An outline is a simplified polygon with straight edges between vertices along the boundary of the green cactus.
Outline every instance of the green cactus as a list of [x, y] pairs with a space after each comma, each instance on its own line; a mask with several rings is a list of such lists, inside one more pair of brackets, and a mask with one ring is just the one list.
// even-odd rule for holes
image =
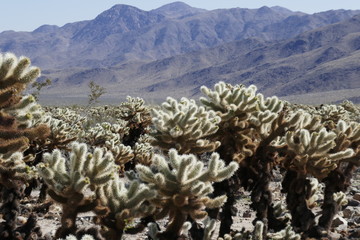
[[85, 144], [81, 144], [74, 142], [72, 146], [72, 151], [69, 159], [64, 158], [61, 154], [59, 150], [54, 150], [51, 155], [48, 153], [44, 154], [44, 162], [37, 165], [38, 171], [41, 176], [49, 187], [48, 194], [56, 201], [62, 204], [62, 213], [61, 226], [56, 233], [56, 238], [65, 237], [69, 234], [74, 234], [76, 230], [76, 216], [81, 212], [85, 212], [93, 210], [97, 206], [99, 201], [96, 197], [95, 192], [99, 187], [109, 182], [114, 176], [117, 169], [113, 157], [111, 153], [104, 153], [102, 149], [96, 148], [93, 154], [89, 153]]
[[189, 215], [193, 221], [205, 218], [207, 214], [204, 208], [218, 208], [227, 200], [225, 195], [214, 198], [209, 198], [208, 195], [213, 192], [212, 182], [218, 182], [228, 178], [237, 170], [238, 164], [233, 162], [226, 166], [224, 162], [220, 159], [218, 154], [214, 153], [211, 156], [207, 168], [204, 167], [204, 163], [200, 161], [193, 155], [179, 155], [175, 149], [169, 150], [169, 157], [168, 161], [163, 157], [159, 155], [155, 155], [151, 168], [143, 165], [137, 165], [136, 169], [141, 180], [149, 184], [151, 188], [157, 191], [157, 196], [153, 199], [149, 201], [161, 210], [155, 214], [156, 218], [170, 217], [170, 223], [165, 231], [158, 234], [159, 239], [170, 239], [179, 236], [181, 228]]

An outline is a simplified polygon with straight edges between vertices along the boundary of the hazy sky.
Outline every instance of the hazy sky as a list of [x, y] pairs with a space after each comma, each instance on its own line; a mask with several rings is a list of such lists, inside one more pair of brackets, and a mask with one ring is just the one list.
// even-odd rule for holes
[[[84, 20], [89, 20], [94, 18], [100, 13], [116, 4], [126, 4], [134, 6], [144, 10], [150, 10], [175, 1], [167, 0], [88, 0], [0, 0], [0, 32], [5, 30], [26, 31], [31, 31], [44, 24], [48, 24], [62, 26], [67, 23]], [[183, 2], [191, 6], [210, 10], [220, 8], [232, 8], [236, 7], [247, 8], [258, 8], [262, 6], [282, 6], [294, 11], [302, 11], [307, 13], [311, 13], [335, 9], [360, 9], [360, 0], [215, 0], [184, 0]]]

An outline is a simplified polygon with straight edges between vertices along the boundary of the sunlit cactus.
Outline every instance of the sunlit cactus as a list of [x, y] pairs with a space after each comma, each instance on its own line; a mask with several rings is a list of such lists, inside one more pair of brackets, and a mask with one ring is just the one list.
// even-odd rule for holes
[[296, 171], [304, 175], [309, 174], [320, 179], [325, 177], [333, 170], [334, 170], [341, 159], [349, 158], [354, 155], [354, 151], [350, 148], [345, 149], [334, 153], [330, 151], [336, 146], [336, 141], [337, 134], [331, 131], [329, 132], [324, 128], [317, 132], [311, 132], [306, 129], [301, 129], [294, 132], [288, 132], [285, 136], [286, 143], [290, 151], [293, 151], [296, 156], [290, 163], [285, 163], [289, 169]]
[[[131, 222], [135, 219], [147, 216], [154, 212], [155, 207], [149, 204], [148, 200], [155, 197], [156, 192], [145, 185], [136, 180], [129, 183], [126, 183], [117, 177], [115, 177], [112, 181], [97, 190], [97, 194], [102, 204], [96, 208], [95, 211], [98, 215], [96, 222], [104, 226], [102, 235], [107, 239], [114, 239], [112, 240], [120, 239], [126, 229], [129, 222]], [[140, 226], [141, 224], [138, 227], [137, 231], [135, 231], [135, 227], [131, 227], [136, 233], [143, 230], [145, 226]]]
[[134, 159], [132, 160], [136, 163], [135, 164], [139, 163], [140, 164], [149, 166], [151, 164], [154, 153], [154, 150], [150, 143], [144, 142], [146, 143], [136, 143], [133, 150], [134, 154]]
[[153, 199], [149, 201], [159, 208], [159, 212], [155, 214], [156, 218], [170, 217], [170, 222], [165, 232], [160, 233], [158, 237], [161, 239], [169, 239], [179, 236], [181, 228], [188, 216], [195, 220], [203, 219], [208, 215], [204, 208], [218, 208], [227, 200], [225, 195], [214, 198], [207, 196], [213, 192], [212, 182], [218, 182], [231, 177], [238, 168], [238, 164], [233, 162], [226, 166], [224, 162], [220, 159], [218, 154], [214, 153], [211, 156], [207, 167], [193, 155], [179, 155], [175, 149], [169, 150], [169, 156], [168, 160], [159, 155], [155, 155], [151, 168], [143, 165], [137, 165], [136, 169], [141, 180], [149, 184], [151, 188], [157, 191], [157, 196]]
[[50, 129], [50, 133], [48, 137], [41, 143], [41, 146], [48, 152], [49, 152], [55, 149], [61, 149], [70, 150], [69, 146], [68, 145], [72, 142], [78, 139], [80, 132], [77, 128], [75, 128], [71, 125], [62, 120], [57, 119], [49, 115], [46, 115], [42, 121], [48, 125]]
[[109, 182], [114, 176], [117, 169], [113, 157], [111, 153], [105, 153], [99, 148], [95, 149], [93, 154], [89, 153], [86, 145], [75, 142], [72, 146], [72, 151], [69, 160], [62, 156], [59, 150], [55, 150], [51, 153], [44, 154], [44, 162], [37, 165], [37, 167], [40, 174], [49, 188], [48, 193], [54, 200], [62, 204], [62, 226], [56, 231], [56, 237], [65, 237], [69, 234], [74, 234], [76, 231], [76, 217], [78, 213], [90, 211], [97, 207], [98, 201], [95, 196], [95, 190], [101, 186]]
[[118, 132], [124, 127], [118, 124], [112, 124], [108, 122], [101, 122], [103, 123], [98, 123], [93, 127], [89, 128], [87, 132], [85, 133], [84, 134], [83, 138], [85, 142], [91, 146], [98, 147], [104, 147], [107, 141], [111, 141], [111, 140], [116, 143], [121, 143], [121, 136]]
[[22, 96], [22, 91], [33, 81], [40, 75], [40, 68], [30, 66], [31, 63], [29, 58], [23, 57], [18, 58], [10, 52], [5, 54], [0, 54], [0, 90], [0, 107], [4, 109], [8, 108], [16, 104], [21, 100]]
[[122, 102], [119, 107], [120, 112], [119, 117], [124, 120], [128, 122], [128, 126], [130, 129], [137, 128], [143, 128], [143, 131], [146, 131], [146, 128], [150, 125], [151, 121], [151, 118], [150, 111], [149, 107], [145, 105], [145, 101], [141, 98], [137, 97], [138, 98], [133, 98], [129, 96], [128, 96], [126, 102]]
[[120, 174], [123, 174], [125, 170], [125, 164], [132, 160], [134, 157], [134, 153], [131, 147], [130, 146], [126, 146], [119, 141], [119, 140], [115, 138], [116, 139], [112, 139], [105, 142], [105, 148], [113, 154], [115, 162], [119, 167], [119, 170]]
[[25, 57], [18, 58], [11, 53], [0, 54], [0, 177], [0, 193], [2, 205], [1, 210], [2, 220], [0, 224], [0, 238], [6, 240], [14, 239], [19, 235], [24, 235], [29, 234], [33, 231], [34, 236], [40, 234], [36, 229], [36, 219], [35, 215], [30, 215], [23, 227], [15, 221], [21, 208], [19, 202], [24, 196], [25, 183], [27, 184], [37, 176], [30, 165], [35, 157], [29, 154], [24, 156], [27, 149], [32, 141], [45, 139], [49, 133], [49, 127], [45, 124], [41, 124], [35, 125], [42, 116], [42, 111], [40, 107], [32, 96], [23, 96], [23, 92], [30, 83], [34, 81], [40, 74], [40, 69], [32, 66], [30, 60]]
[[[230, 192], [235, 193], [242, 186], [250, 190], [257, 185], [252, 198], [256, 200], [253, 207], [258, 213], [257, 219], [262, 221], [266, 218], [267, 212], [266, 206], [271, 203], [271, 196], [268, 186], [270, 179], [272, 165], [272, 160], [267, 156], [268, 152], [267, 148], [270, 144], [270, 142], [285, 131], [283, 124], [284, 114], [280, 114], [283, 108], [283, 103], [276, 97], [265, 98], [262, 94], [257, 93], [257, 88], [253, 85], [246, 87], [243, 85], [233, 85], [220, 82], [214, 85], [214, 91], [204, 86], [200, 88], [206, 97], [200, 97], [200, 102], [205, 105], [206, 109], [215, 111], [222, 121], [218, 124], [219, 130], [209, 138], [220, 142], [221, 146], [217, 150], [221, 157], [225, 162], [229, 163], [233, 161], [240, 163], [240, 168], [238, 173], [230, 180], [223, 183], [215, 184], [215, 195], [219, 195], [225, 192]], [[220, 229], [220, 236], [230, 231], [232, 222], [233, 208], [235, 201], [234, 194], [229, 194], [229, 198], [222, 210], [223, 219]], [[210, 217], [216, 218], [219, 211], [214, 211]]]
[[220, 117], [216, 116], [215, 111], [208, 111], [203, 107], [197, 106], [194, 100], [190, 100], [186, 98], [182, 98], [179, 102], [172, 98], [168, 97], [166, 102], [162, 104], [160, 109], [152, 109], [153, 121], [155, 131], [151, 134], [154, 139], [152, 143], [156, 146], [158, 146], [162, 149], [167, 150], [171, 148], [175, 148], [181, 153], [191, 153], [195, 154], [215, 151], [215, 149], [219, 147], [220, 143], [216, 141], [209, 141], [206, 137], [215, 133], [218, 129], [218, 124], [220, 121]]
[[278, 232], [274, 233], [268, 234], [269, 239], [276, 240], [299, 240], [301, 239], [301, 235], [294, 232], [291, 226], [289, 224], [286, 228]]

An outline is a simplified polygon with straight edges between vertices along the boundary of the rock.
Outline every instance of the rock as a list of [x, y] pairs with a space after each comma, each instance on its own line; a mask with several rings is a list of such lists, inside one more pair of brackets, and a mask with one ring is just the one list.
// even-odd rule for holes
[[354, 217], [353, 220], [355, 224], [360, 224], [360, 216], [356, 216], [358, 217]]
[[348, 203], [347, 206], [360, 206], [360, 201], [353, 199], [348, 199]]
[[340, 231], [346, 231], [348, 227], [348, 222], [342, 217], [338, 215], [336, 216], [335, 217], [333, 221], [332, 226], [332, 227], [339, 232]]
[[360, 193], [356, 193], [355, 195], [354, 193], [353, 199], [358, 200], [356, 201], [360, 201]]
[[355, 216], [360, 216], [360, 209], [357, 207], [352, 207], [348, 206], [347, 208], [343, 210], [343, 217], [347, 218], [351, 218]]
[[351, 238], [356, 239], [360, 239], [360, 228], [357, 228], [356, 230], [355, 228], [349, 236]]
[[341, 234], [333, 232], [329, 232], [328, 234], [328, 238], [321, 238], [322, 240], [325, 239], [332, 240], [336, 240], [340, 239], [341, 235]]

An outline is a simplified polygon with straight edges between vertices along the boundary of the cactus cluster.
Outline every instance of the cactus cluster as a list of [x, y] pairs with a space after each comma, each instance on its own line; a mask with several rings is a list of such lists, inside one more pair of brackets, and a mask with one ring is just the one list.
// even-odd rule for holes
[[219, 159], [219, 155], [214, 152], [211, 156], [207, 168], [205, 168], [204, 163], [200, 161], [193, 155], [179, 155], [175, 149], [170, 149], [168, 161], [160, 155], [156, 155], [153, 160], [152, 165], [155, 169], [142, 165], [137, 165], [136, 168], [140, 179], [148, 184], [158, 194], [150, 202], [162, 210], [154, 214], [156, 219], [160, 219], [168, 215], [171, 221], [165, 232], [159, 234], [161, 239], [171, 239], [180, 235], [181, 227], [189, 216], [193, 220], [200, 220], [207, 216], [206, 208], [218, 208], [227, 200], [225, 195], [214, 198], [208, 196], [213, 191], [212, 182], [219, 182], [232, 176], [239, 166], [234, 162], [226, 166], [224, 162]]
[[32, 67], [30, 60], [24, 57], [17, 58], [15, 55], [9, 53], [5, 54], [0, 54], [0, 192], [2, 205], [0, 209], [3, 220], [0, 224], [0, 238], [5, 240], [8, 239], [15, 239], [17, 235], [25, 239], [40, 234], [38, 226], [36, 226], [36, 216], [31, 214], [23, 226], [19, 225], [16, 220], [21, 210], [20, 205], [20, 201], [24, 196], [24, 191], [27, 184], [38, 176], [32, 166], [35, 156], [25, 153], [32, 142], [45, 139], [49, 133], [48, 125], [36, 123], [42, 118], [43, 112], [32, 96], [24, 96], [23, 92], [29, 84], [35, 80], [40, 74], [40, 68]]
[[160, 109], [152, 109], [153, 121], [155, 131], [151, 134], [153, 138], [152, 144], [166, 150], [173, 148], [184, 154], [189, 153], [196, 153], [211, 152], [218, 148], [220, 144], [218, 141], [209, 141], [206, 137], [217, 132], [220, 119], [215, 113], [214, 111], [208, 111], [203, 107], [198, 107], [194, 100], [190, 100], [186, 98], [182, 98], [180, 102], [170, 97], [168, 97], [166, 102], [162, 104]]
[[[76, 230], [76, 218], [79, 213], [93, 210], [99, 204], [94, 192], [102, 185], [106, 184], [114, 177], [116, 168], [111, 153], [105, 153], [99, 148], [95, 149], [93, 153], [89, 153], [86, 145], [74, 142], [72, 148], [69, 160], [62, 156], [60, 150], [55, 150], [51, 153], [44, 154], [44, 161], [37, 166], [40, 175], [49, 187], [48, 194], [56, 201], [62, 204], [63, 212], [61, 223], [63, 224], [58, 230], [55, 237], [65, 237], [70, 234], [74, 234]], [[85, 190], [90, 190], [90, 193]]]
[[[23, 57], [18, 58], [12, 54], [0, 54], [0, 190], [1, 204], [0, 239], [41, 239], [42, 233], [36, 223], [36, 213], [28, 214], [23, 224], [16, 221], [18, 215], [25, 207], [21, 199], [30, 195], [32, 189], [41, 185], [41, 199], [47, 207], [52, 201], [61, 205], [61, 223], [55, 233], [54, 239], [102, 239], [117, 240], [123, 238], [124, 234], [136, 234], [147, 229], [149, 238], [163, 240], [183, 238], [209, 240], [223, 235], [221, 239], [285, 239], [294, 240], [310, 237], [320, 239], [329, 235], [334, 217], [348, 203], [346, 196], [354, 172], [360, 165], [360, 138], [359, 107], [347, 101], [339, 105], [308, 106], [291, 104], [276, 97], [266, 97], [257, 92], [256, 86], [233, 85], [223, 82], [216, 83], [213, 89], [205, 86], [200, 88], [204, 96], [197, 101], [183, 97], [179, 100], [169, 97], [159, 106], [148, 106], [143, 99], [127, 97], [127, 101], [115, 106], [80, 107], [41, 107], [31, 95], [25, 96], [22, 91], [40, 75], [40, 69], [30, 66], [30, 59]], [[249, 191], [252, 209], [256, 211], [253, 231], [233, 229], [233, 216], [240, 214], [234, 206], [244, 190]], [[281, 172], [281, 191], [284, 195], [282, 200], [274, 202], [272, 185], [274, 172]], [[79, 213], [92, 212], [93, 225], [86, 229], [80, 227], [77, 221]], [[315, 206], [322, 208], [316, 220]]]

